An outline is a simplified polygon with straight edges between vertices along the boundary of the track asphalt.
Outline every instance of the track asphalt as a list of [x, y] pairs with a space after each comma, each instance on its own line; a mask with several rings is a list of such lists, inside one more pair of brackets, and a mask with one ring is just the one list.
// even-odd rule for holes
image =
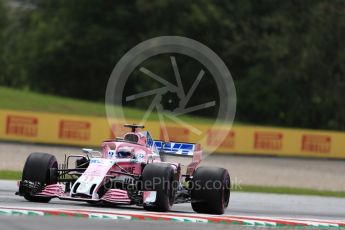
[[154, 213], [144, 211], [141, 207], [131, 206], [96, 206], [81, 202], [73, 202], [54, 199], [48, 204], [26, 202], [24, 198], [13, 195], [17, 188], [15, 181], [0, 181], [0, 229], [49, 229], [93, 229], [101, 229], [110, 227], [114, 229], [134, 229], [149, 230], [161, 229], [165, 225], [169, 230], [183, 228], [200, 230], [205, 228], [220, 229], [239, 229], [251, 227], [263, 229], [275, 227], [286, 228], [305, 226], [309, 228], [345, 228], [345, 198], [340, 198], [271, 194], [249, 193], [235, 192], [231, 194], [230, 206], [224, 215], [219, 216], [199, 214], [194, 213], [189, 204], [175, 205], [172, 211], [167, 213]]

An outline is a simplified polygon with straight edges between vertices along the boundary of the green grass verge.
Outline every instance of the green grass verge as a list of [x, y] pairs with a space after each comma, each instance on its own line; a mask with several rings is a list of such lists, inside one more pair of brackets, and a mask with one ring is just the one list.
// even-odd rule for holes
[[18, 171], [2, 170], [0, 170], [0, 179], [9, 180], [20, 180], [21, 178], [22, 172]]
[[105, 108], [104, 103], [96, 103], [55, 96], [14, 89], [2, 87], [0, 87], [0, 107], [3, 109], [20, 110], [33, 111], [53, 113], [66, 114], [82, 115], [99, 116], [105, 116]]
[[[91, 116], [106, 117], [105, 105], [104, 102], [92, 102], [69, 98], [43, 94], [22, 90], [18, 90], [4, 87], [0, 87], [0, 109], [20, 110], [63, 114], [78, 115]], [[127, 119], [141, 120], [143, 118], [145, 111], [133, 108], [121, 108], [123, 111]], [[188, 123], [190, 122], [203, 124], [214, 123], [213, 119], [184, 115], [178, 117]], [[153, 112], [148, 118], [148, 120], [160, 120], [157, 114]], [[115, 107], [115, 109], [120, 109], [119, 107]]]
[[[243, 192], [248, 192], [269, 193], [282, 194], [305, 195], [321, 196], [334, 197], [338, 197], [345, 198], [345, 192], [330, 191], [300, 188], [282, 187], [265, 186], [247, 185], [242, 185], [240, 186], [234, 186], [236, 187], [232, 190], [234, 191]], [[20, 180], [22, 172], [18, 171], [2, 170], [0, 170], [0, 179], [11, 180]]]
[[284, 187], [267, 186], [249, 185], [243, 185], [234, 187], [233, 191], [244, 192], [249, 192], [268, 193], [283, 194], [304, 195], [323, 196], [334, 197], [338, 197], [345, 198], [345, 190], [344, 192], [340, 191], [336, 191], [320, 190], [304, 188]]

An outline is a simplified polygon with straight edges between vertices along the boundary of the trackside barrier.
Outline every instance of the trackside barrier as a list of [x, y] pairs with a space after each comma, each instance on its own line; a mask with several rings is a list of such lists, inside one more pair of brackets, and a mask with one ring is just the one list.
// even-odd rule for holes
[[[345, 159], [345, 133], [300, 129], [275, 128], [255, 126], [234, 126], [229, 134], [220, 128], [211, 128], [206, 124], [191, 124], [200, 130], [206, 135], [202, 144], [205, 150], [218, 144], [214, 137], [217, 135], [224, 133], [226, 139], [217, 147], [217, 152], [225, 154], [229, 153], [244, 154], [288, 156], [305, 157], [332, 158]], [[114, 123], [109, 125], [107, 119], [102, 117], [77, 116], [73, 115], [55, 114], [22, 111], [0, 110], [0, 139], [10, 141], [18, 141], [67, 145], [86, 146], [99, 146], [103, 140], [112, 138], [115, 136], [120, 136], [128, 130], [123, 128], [121, 123]], [[166, 127], [170, 140], [182, 142], [194, 142], [201, 139], [196, 135], [187, 128], [176, 126], [176, 124], [166, 123]], [[164, 139], [164, 132], [157, 121], [148, 121], [145, 125], [155, 139]], [[139, 121], [131, 121], [134, 123]]]

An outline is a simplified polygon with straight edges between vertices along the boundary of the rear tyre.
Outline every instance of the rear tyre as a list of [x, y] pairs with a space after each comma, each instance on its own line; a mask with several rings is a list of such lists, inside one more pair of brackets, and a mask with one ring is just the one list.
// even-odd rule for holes
[[174, 202], [176, 192], [175, 185], [176, 187], [175, 180], [176, 182], [174, 171], [172, 167], [167, 164], [157, 163], [153, 163], [145, 166], [142, 175], [143, 181], [143, 191], [156, 191], [157, 193], [156, 200], [154, 204], [148, 205], [143, 205], [145, 210], [149, 211], [162, 212], [169, 211], [171, 208]]
[[193, 178], [191, 186], [191, 204], [194, 211], [199, 213], [216, 214], [223, 214], [229, 203], [230, 195], [230, 191], [231, 183], [229, 174], [227, 170], [223, 168], [198, 167], [193, 175]]
[[[22, 181], [26, 180], [34, 182], [38, 182], [42, 185], [46, 185], [53, 184], [57, 183], [57, 172], [58, 164], [56, 159], [53, 155], [45, 153], [31, 153], [25, 163], [22, 176]], [[48, 202], [52, 199], [48, 197], [41, 197], [33, 196], [29, 193], [24, 194], [24, 198], [29, 201], [36, 202]]]

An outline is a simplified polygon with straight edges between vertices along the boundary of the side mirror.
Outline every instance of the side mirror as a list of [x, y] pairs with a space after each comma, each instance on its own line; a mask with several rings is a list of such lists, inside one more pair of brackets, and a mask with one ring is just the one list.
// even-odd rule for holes
[[82, 149], [83, 153], [88, 154], [92, 152], [93, 150], [94, 149], [84, 148]]

